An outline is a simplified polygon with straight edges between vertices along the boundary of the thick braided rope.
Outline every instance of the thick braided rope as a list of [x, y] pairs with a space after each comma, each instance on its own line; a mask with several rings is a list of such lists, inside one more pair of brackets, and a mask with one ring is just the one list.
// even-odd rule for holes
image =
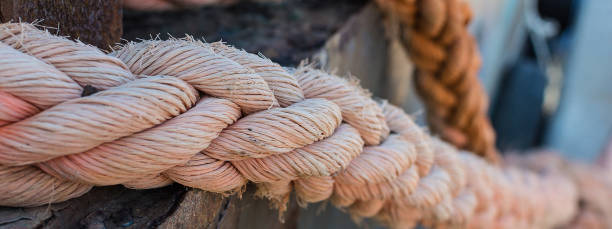
[[0, 206], [34, 206], [64, 201], [84, 194], [93, 186], [122, 184], [130, 188], [144, 189], [164, 186], [174, 182], [212, 192], [229, 193], [238, 191], [249, 181], [257, 183], [259, 195], [269, 198], [282, 211], [294, 189], [300, 204], [305, 204], [330, 199], [336, 206], [348, 209], [355, 218], [374, 217], [393, 227], [404, 228], [420, 222], [433, 226], [459, 226], [479, 228], [546, 228], [561, 224], [572, 215], [576, 204], [576, 189], [569, 179], [554, 173], [536, 173], [524, 170], [497, 167], [431, 137], [420, 128], [401, 109], [385, 103], [377, 103], [354, 82], [306, 66], [287, 70], [267, 59], [218, 43], [209, 44], [190, 39], [130, 43], [107, 55], [95, 48], [41, 31], [29, 24], [8, 23], [0, 25]]
[[495, 147], [495, 133], [486, 114], [488, 106], [488, 98], [477, 78], [477, 74], [480, 67], [481, 61], [475, 39], [467, 32], [467, 25], [472, 17], [468, 4], [461, 0], [377, 0], [378, 6], [393, 18], [397, 18], [401, 25], [401, 34], [406, 48], [417, 69], [417, 73], [415, 78], [417, 90], [426, 106], [428, 121], [434, 132], [440, 134], [442, 138], [460, 148], [474, 152], [494, 162], [499, 160]]
[[540, 152], [533, 152], [527, 155], [510, 155], [503, 161], [524, 168], [541, 171], [545, 171], [556, 170], [573, 179], [578, 191], [579, 208], [571, 221], [561, 228], [612, 228], [612, 177], [609, 176], [611, 170], [609, 158], [612, 148], [608, 148], [602, 152], [598, 161], [594, 164], [586, 164], [579, 162], [574, 162], [570, 163], [556, 153], [546, 151]]

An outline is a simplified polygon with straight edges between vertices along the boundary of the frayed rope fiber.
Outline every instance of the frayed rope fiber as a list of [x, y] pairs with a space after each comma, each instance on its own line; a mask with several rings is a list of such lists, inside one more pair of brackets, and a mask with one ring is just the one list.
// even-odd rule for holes
[[[511, 167], [501, 168], [429, 136], [400, 109], [384, 102], [376, 102], [355, 82], [305, 66], [294, 69], [286, 69], [267, 59], [218, 43], [206, 43], [192, 39], [154, 40], [126, 44], [108, 55], [90, 46], [52, 35], [29, 24], [9, 23], [0, 25], [0, 206], [35, 206], [64, 201], [84, 194], [94, 186], [122, 184], [126, 187], [140, 189], [161, 187], [174, 182], [208, 191], [228, 194], [240, 191], [248, 180], [257, 183], [259, 195], [269, 198], [282, 211], [293, 189], [300, 204], [329, 200], [335, 205], [348, 210], [355, 218], [375, 217], [391, 227], [404, 228], [420, 223], [431, 226], [456, 226], [480, 228], [546, 228], [565, 223], [575, 211], [577, 190], [570, 179], [555, 173], [536, 173]], [[98, 92], [84, 96], [84, 89], [94, 87]]]

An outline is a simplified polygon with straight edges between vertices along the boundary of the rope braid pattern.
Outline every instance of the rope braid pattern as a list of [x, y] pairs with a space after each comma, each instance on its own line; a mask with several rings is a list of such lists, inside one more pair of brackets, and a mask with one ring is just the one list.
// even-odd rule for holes
[[415, 78], [417, 91], [425, 104], [428, 122], [434, 132], [441, 134], [442, 138], [460, 148], [474, 152], [493, 162], [498, 162], [498, 154], [495, 148], [495, 133], [486, 115], [488, 106], [487, 96], [477, 78], [481, 62], [475, 39], [468, 33], [467, 26], [471, 18], [470, 8], [466, 2], [458, 0], [375, 0], [381, 9], [400, 22], [401, 37], [408, 52], [417, 69], [417, 73]]
[[[355, 82], [304, 66], [294, 69], [285, 69], [267, 59], [218, 43], [208, 44], [188, 38], [163, 41], [155, 40], [130, 43], [107, 55], [93, 47], [52, 35], [29, 24], [10, 23], [0, 25], [0, 206], [34, 206], [59, 202], [82, 195], [95, 186], [122, 184], [126, 187], [140, 189], [161, 187], [174, 182], [208, 191], [228, 194], [239, 192], [249, 180], [258, 184], [257, 194], [269, 198], [282, 212], [293, 189], [301, 205], [330, 199], [337, 206], [348, 210], [355, 218], [375, 217], [392, 227], [403, 228], [420, 223], [432, 226], [457, 226], [479, 228], [548, 228], [562, 223], [574, 213], [576, 190], [571, 180], [557, 174], [496, 167], [469, 153], [461, 152], [424, 132], [400, 109], [384, 102], [378, 103]], [[100, 91], [92, 94], [84, 89], [92, 87]]]

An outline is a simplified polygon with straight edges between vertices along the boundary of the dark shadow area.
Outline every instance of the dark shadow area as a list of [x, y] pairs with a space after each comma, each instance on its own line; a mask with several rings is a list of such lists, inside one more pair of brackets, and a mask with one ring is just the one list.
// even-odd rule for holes
[[303, 59], [308, 58], [322, 47], [327, 39], [343, 25], [351, 15], [359, 11], [368, 2], [363, 0], [352, 1], [348, 0], [330, 1], [314, 0], [288, 0], [281, 3], [265, 3], [243, 2], [229, 6], [208, 6], [196, 9], [187, 9], [163, 12], [138, 12], [126, 10], [124, 14], [124, 32], [123, 39], [134, 41], [140, 39], [148, 39], [158, 35], [162, 39], [166, 39], [170, 36], [180, 38], [187, 34], [197, 38], [202, 38], [210, 42], [222, 40], [237, 47], [253, 53], [261, 53], [276, 62], [284, 66], [295, 66]]

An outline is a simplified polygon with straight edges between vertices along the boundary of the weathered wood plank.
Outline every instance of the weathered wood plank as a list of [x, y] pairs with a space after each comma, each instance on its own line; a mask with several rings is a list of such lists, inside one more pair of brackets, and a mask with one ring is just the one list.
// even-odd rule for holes
[[10, 21], [17, 22], [37, 22], [41, 25], [53, 28], [58, 28], [61, 35], [77, 38], [85, 43], [91, 44], [103, 49], [107, 49], [111, 46], [120, 41], [122, 33], [122, 0], [107, 0], [103, 1], [97, 0], [63, 1], [49, 0], [0, 0], [0, 22], [6, 22]]
[[386, 50], [387, 44], [384, 29], [381, 22], [382, 14], [374, 4], [368, 4], [362, 11], [348, 19], [347, 23], [335, 34], [327, 41], [324, 48], [317, 56], [323, 68], [342, 76], [352, 75], [359, 79], [363, 87], [368, 89], [376, 96], [385, 97], [387, 88], [386, 82], [387, 78], [385, 77], [387, 56]]
[[[230, 208], [235, 209], [235, 203], [230, 204], [232, 198], [225, 198], [221, 195], [209, 193], [199, 190], [189, 190], [178, 203], [174, 212], [169, 215], [159, 227], [160, 228], [219, 228], [219, 221], [224, 218], [224, 216]], [[229, 229], [234, 227], [225, 227]]]
[[16, 208], [0, 207], [0, 228], [117, 228], [121, 227], [138, 228], [149, 228], [161, 224], [166, 217], [174, 211], [182, 198], [188, 191], [178, 184], [159, 189], [147, 190], [131, 190], [118, 186], [98, 187], [81, 197], [61, 203], [31, 208]]
[[20, 208], [0, 207], [0, 229], [43, 228], [128, 228], [132, 229], [145, 228], [200, 228], [204, 229], [265, 228], [276, 229], [297, 228], [297, 221], [300, 210], [294, 200], [290, 205], [289, 210], [285, 213], [284, 224], [279, 220], [277, 211], [269, 208], [267, 200], [259, 199], [254, 197], [254, 186], [249, 186], [248, 191], [241, 196], [237, 195], [226, 197], [220, 194], [211, 193], [175, 184], [165, 188], [146, 190], [133, 190], [118, 186], [98, 187], [81, 197], [60, 203], [32, 208]]

